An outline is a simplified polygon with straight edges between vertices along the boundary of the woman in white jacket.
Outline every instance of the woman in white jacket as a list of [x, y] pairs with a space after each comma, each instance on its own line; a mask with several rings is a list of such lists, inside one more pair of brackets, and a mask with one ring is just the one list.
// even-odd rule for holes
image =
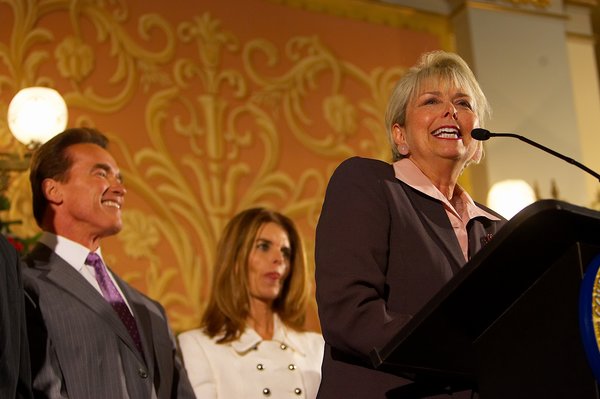
[[180, 334], [179, 341], [185, 365], [196, 395], [199, 399], [284, 398], [315, 398], [319, 387], [324, 343], [320, 334], [304, 331], [303, 327], [309, 294], [308, 273], [302, 241], [293, 222], [282, 214], [262, 208], [253, 208], [239, 213], [228, 224], [218, 245], [211, 294], [200, 328]]

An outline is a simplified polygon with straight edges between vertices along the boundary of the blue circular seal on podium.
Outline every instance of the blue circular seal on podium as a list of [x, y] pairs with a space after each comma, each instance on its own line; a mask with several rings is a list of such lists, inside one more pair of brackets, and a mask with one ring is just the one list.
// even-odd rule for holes
[[597, 381], [600, 381], [600, 272], [600, 253], [590, 262], [585, 272], [580, 289], [579, 312], [580, 328], [584, 349], [590, 366]]

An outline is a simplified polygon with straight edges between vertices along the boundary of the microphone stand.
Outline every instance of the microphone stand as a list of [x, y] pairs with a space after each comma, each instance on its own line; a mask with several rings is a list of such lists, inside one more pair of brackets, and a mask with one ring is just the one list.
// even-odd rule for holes
[[509, 137], [516, 138], [529, 144], [544, 151], [549, 153], [587, 172], [596, 178], [600, 183], [600, 174], [594, 171], [577, 161], [540, 144], [520, 135], [511, 133], [493, 133], [489, 132], [489, 137]]

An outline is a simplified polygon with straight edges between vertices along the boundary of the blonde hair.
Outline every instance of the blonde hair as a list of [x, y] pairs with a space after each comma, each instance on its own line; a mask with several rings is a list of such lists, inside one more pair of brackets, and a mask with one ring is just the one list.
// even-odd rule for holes
[[288, 236], [291, 248], [290, 261], [290, 273], [284, 282], [280, 296], [273, 303], [273, 310], [286, 325], [299, 331], [303, 329], [309, 297], [308, 275], [305, 252], [301, 238], [292, 220], [277, 212], [262, 208], [253, 208], [241, 212], [232, 218], [226, 226], [217, 246], [217, 251], [213, 277], [212, 288], [207, 307], [202, 317], [201, 326], [209, 337], [213, 337], [222, 334], [219, 343], [229, 342], [238, 338], [244, 330], [250, 310], [250, 296], [248, 284], [248, 260], [260, 229], [269, 222], [275, 223], [283, 228]]
[[474, 75], [466, 62], [456, 54], [443, 51], [433, 51], [422, 55], [418, 63], [407, 71], [400, 79], [396, 85], [389, 99], [385, 117], [385, 122], [392, 153], [393, 162], [403, 158], [398, 150], [393, 138], [393, 124], [405, 126], [407, 105], [424, 82], [432, 78], [436, 78], [440, 81], [451, 84], [466, 91], [472, 99], [472, 106], [482, 126], [484, 121], [491, 112], [489, 104]]

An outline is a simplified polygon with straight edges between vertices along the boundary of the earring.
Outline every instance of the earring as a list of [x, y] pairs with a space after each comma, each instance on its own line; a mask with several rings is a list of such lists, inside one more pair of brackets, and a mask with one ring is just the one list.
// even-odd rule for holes
[[399, 153], [404, 156], [407, 156], [409, 154], [409, 150], [408, 145], [404, 144], [401, 144], [399, 148]]

